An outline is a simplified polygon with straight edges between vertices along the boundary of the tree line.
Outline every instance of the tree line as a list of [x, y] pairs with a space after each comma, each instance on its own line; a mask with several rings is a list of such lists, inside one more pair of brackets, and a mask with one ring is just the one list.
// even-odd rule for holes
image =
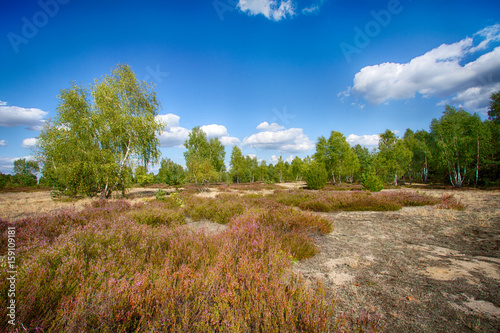
[[[0, 186], [36, 183], [35, 172], [42, 171], [41, 183], [52, 186], [63, 194], [109, 197], [113, 191], [123, 191], [134, 184], [161, 183], [179, 185], [187, 182], [201, 184], [220, 182], [280, 182], [306, 180], [311, 188], [321, 188], [329, 181], [334, 184], [360, 182], [371, 188], [379, 188], [388, 182], [398, 186], [401, 182], [448, 183], [455, 187], [500, 185], [500, 161], [500, 92], [492, 94], [487, 119], [483, 121], [478, 114], [471, 114], [460, 108], [446, 106], [441, 118], [431, 120], [429, 130], [412, 131], [408, 128], [401, 138], [389, 130], [381, 133], [378, 147], [371, 151], [359, 145], [351, 147], [342, 133], [333, 130], [328, 138], [323, 136], [318, 138], [315, 152], [311, 156], [285, 161], [281, 155], [274, 164], [243, 154], [239, 146], [233, 146], [227, 169], [225, 147], [218, 138], [208, 139], [200, 127], [193, 128], [184, 144], [185, 168], [167, 158], [160, 161], [159, 135], [167, 125], [156, 121], [160, 104], [152, 85], [138, 80], [129, 65], [119, 65], [111, 73], [88, 87], [72, 83], [70, 87], [61, 91], [56, 117], [46, 122], [38, 138], [37, 161], [18, 160], [15, 164], [15, 176], [0, 175]], [[160, 168], [156, 175], [148, 172], [147, 166], [160, 162]]]

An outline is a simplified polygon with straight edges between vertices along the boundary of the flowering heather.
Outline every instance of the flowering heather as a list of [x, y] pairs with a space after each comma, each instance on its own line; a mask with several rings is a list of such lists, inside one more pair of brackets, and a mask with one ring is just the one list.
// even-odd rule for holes
[[[442, 203], [451, 207], [459, 204], [451, 197], [437, 199], [409, 192], [385, 192], [374, 194], [363, 192], [299, 191], [282, 190], [268, 196], [223, 194], [215, 198], [201, 198], [190, 193], [170, 196], [133, 205], [124, 200], [94, 201], [80, 212], [66, 211], [31, 217], [16, 222], [0, 221], [0, 229], [3, 238], [9, 225], [14, 225], [21, 255], [18, 265], [16, 320], [30, 331], [105, 332], [139, 331], [242, 332], [264, 331], [309, 332], [380, 331], [380, 320], [366, 315], [336, 314], [334, 304], [326, 301], [325, 293], [320, 285], [310, 288], [291, 271], [292, 259], [299, 260], [315, 255], [318, 251], [312, 236], [332, 232], [332, 222], [306, 210], [326, 211], [339, 210], [394, 210], [406, 206]], [[218, 234], [210, 235], [182, 227], [187, 216], [226, 224], [230, 227]], [[0, 272], [0, 316], [6, 316], [7, 273]]]
[[440, 200], [440, 203], [436, 206], [439, 208], [444, 209], [448, 209], [463, 210], [468, 206], [461, 202], [457, 199], [452, 196], [454, 195], [443, 195]]
[[[209, 236], [180, 227], [173, 228], [165, 225], [153, 226], [136, 222], [126, 215], [113, 214], [105, 208], [101, 214], [94, 209], [110, 207], [90, 207], [81, 214], [95, 217], [82, 227], [70, 230], [43, 246], [31, 249], [31, 253], [18, 268], [17, 320], [30, 330], [81, 332], [106, 331], [189, 331], [210, 332], [257, 331], [324, 332], [336, 330], [333, 304], [327, 302], [321, 289], [308, 289], [303, 282], [290, 271], [291, 253], [283, 249], [281, 236], [269, 222], [261, 223], [258, 214], [248, 214], [232, 220], [230, 229], [216, 236]], [[8, 288], [4, 275], [0, 283], [1, 302], [6, 303], [5, 295]], [[0, 315], [5, 315], [5, 306], [1, 306]], [[135, 207], [127, 206], [125, 211], [133, 211]]]
[[[381, 192], [373, 194], [369, 192], [346, 192], [314, 191], [297, 190], [293, 191], [276, 191], [271, 197], [276, 201], [283, 204], [300, 208], [306, 210], [321, 212], [342, 211], [393, 211], [401, 209], [402, 207], [413, 206], [434, 205], [444, 200], [440, 200], [427, 195], [407, 191], [393, 192]], [[450, 203], [450, 199], [447, 199]]]

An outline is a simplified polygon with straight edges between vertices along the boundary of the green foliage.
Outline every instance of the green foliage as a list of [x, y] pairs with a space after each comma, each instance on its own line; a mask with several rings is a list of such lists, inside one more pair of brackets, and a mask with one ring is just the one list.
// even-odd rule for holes
[[200, 127], [194, 127], [190, 133], [188, 138], [184, 144], [187, 150], [184, 154], [188, 171], [188, 180], [199, 185], [216, 181], [221, 180], [222, 174], [225, 168], [224, 162], [225, 154], [225, 149], [224, 147], [218, 138], [207, 140], [206, 133], [202, 131]]
[[73, 83], [70, 88], [61, 91], [56, 119], [45, 123], [38, 140], [40, 160], [44, 163], [44, 177], [53, 180], [57, 187], [62, 188], [66, 194], [73, 195], [81, 194], [91, 196], [99, 194], [104, 198], [109, 197], [114, 190], [124, 190], [129, 184], [129, 171], [134, 160], [140, 160], [146, 165], [157, 160], [160, 153], [158, 135], [164, 126], [156, 121], [155, 117], [158, 112], [159, 104], [152, 86], [138, 80], [128, 65], [119, 65], [112, 73], [93, 85], [89, 90]]
[[172, 186], [180, 185], [184, 182], [186, 177], [186, 173], [183, 167], [167, 158], [168, 159], [162, 159], [160, 168], [157, 176], [157, 180], [162, 183], [168, 184]]
[[488, 111], [488, 115], [489, 119], [498, 125], [500, 124], [500, 91], [497, 92], [492, 94], [490, 98], [490, 103]]
[[308, 188], [315, 190], [322, 189], [326, 185], [328, 176], [327, 172], [323, 164], [316, 162], [312, 162], [305, 167], [304, 178], [307, 184]]
[[380, 134], [380, 139], [378, 148], [379, 152], [376, 158], [379, 173], [389, 177], [389, 178], [393, 180], [395, 187], [397, 184], [398, 178], [404, 175], [407, 171], [411, 163], [413, 155], [412, 151], [406, 146], [404, 142], [400, 139], [390, 130], [386, 130], [384, 133]]
[[327, 171], [332, 177], [333, 182], [340, 185], [343, 177], [348, 177], [352, 182], [354, 175], [360, 168], [358, 157], [347, 141], [343, 134], [336, 131], [332, 131], [328, 140], [323, 136], [319, 138], [316, 147], [316, 152], [314, 155], [314, 160], [325, 165]]
[[362, 185], [368, 190], [372, 192], [378, 192], [382, 190], [383, 188], [383, 184], [382, 180], [380, 180], [375, 173], [371, 172], [362, 175], [361, 180]]
[[440, 119], [433, 119], [431, 125], [431, 133], [438, 149], [438, 153], [437, 158], [441, 167], [447, 169], [451, 183], [455, 187], [461, 187], [466, 178], [467, 170], [478, 170], [482, 146], [481, 142], [486, 141], [486, 134], [484, 125], [481, 120], [478, 114], [472, 115], [461, 109], [457, 109], [450, 106], [446, 106], [446, 110]]

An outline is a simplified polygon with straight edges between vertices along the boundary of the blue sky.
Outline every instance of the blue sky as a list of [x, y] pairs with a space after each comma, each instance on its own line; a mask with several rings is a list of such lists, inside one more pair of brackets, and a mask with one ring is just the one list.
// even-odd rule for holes
[[500, 1], [454, 1], [398, 0], [378, 1], [335, 0], [215, 0], [195, 1], [175, 0], [147, 1], [42, 0], [38, 1], [2, 0], [0, 15], [0, 172], [12, 172], [12, 160], [30, 156], [42, 123], [56, 114], [59, 91], [74, 81], [87, 85], [106, 74], [119, 63], [129, 63], [139, 79], [154, 83], [161, 104], [160, 117], [168, 123], [166, 131], [160, 136], [162, 155], [184, 165], [182, 144], [192, 127], [201, 125], [209, 137], [218, 136], [226, 146], [228, 161], [233, 144], [237, 144], [245, 152], [272, 163], [280, 155], [287, 159], [312, 155], [317, 138], [334, 130], [342, 132], [351, 144], [359, 143], [373, 149], [377, 143], [377, 134], [389, 129], [402, 135], [407, 128], [428, 130], [432, 118], [440, 117], [446, 103], [464, 107], [467, 111], [485, 114], [489, 95], [500, 88]]

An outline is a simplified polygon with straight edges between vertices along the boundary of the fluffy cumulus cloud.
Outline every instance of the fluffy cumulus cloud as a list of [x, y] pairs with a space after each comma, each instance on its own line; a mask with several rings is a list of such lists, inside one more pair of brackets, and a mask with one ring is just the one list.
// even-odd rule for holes
[[189, 133], [190, 131], [187, 129], [179, 126], [180, 117], [177, 115], [169, 113], [170, 114], [160, 115], [156, 117], [157, 121], [163, 122], [166, 126], [165, 130], [160, 134], [159, 138], [161, 147], [182, 147], [186, 139], [188, 139]]
[[241, 11], [250, 15], [262, 15], [271, 20], [278, 21], [288, 17], [291, 17], [295, 15], [295, 3], [291, 0], [239, 0], [237, 7]]
[[47, 115], [49, 113], [36, 108], [26, 108], [15, 106], [8, 106], [6, 102], [0, 101], [0, 127], [9, 127], [24, 126], [32, 130], [39, 130], [42, 128], [44, 119]]
[[227, 128], [222, 125], [212, 124], [210, 125], [205, 125], [201, 126], [201, 130], [207, 134], [207, 138], [209, 139], [211, 138], [227, 136]]
[[24, 148], [29, 148], [27, 149], [34, 148], [36, 145], [38, 140], [35, 138], [27, 138], [22, 141], [22, 145], [20, 145]]
[[213, 124], [209, 125], [204, 125], [200, 127], [201, 130], [207, 134], [207, 138], [209, 139], [217, 137], [221, 142], [224, 145], [235, 145], [240, 143], [240, 140], [238, 138], [229, 136], [228, 133], [227, 128], [222, 125]]
[[[182, 148], [189, 136], [190, 130], [187, 129], [180, 126], [180, 116], [170, 113], [165, 115], [157, 115], [156, 120], [165, 123], [166, 127], [159, 137], [161, 146], [166, 148], [173, 147]], [[229, 136], [227, 129], [224, 125], [210, 124], [212, 125], [204, 125], [200, 127], [202, 131], [206, 133], [208, 139], [218, 137], [223, 145], [233, 145], [241, 143], [238, 138]]]
[[352, 146], [354, 146], [358, 144], [365, 147], [369, 148], [373, 148], [377, 147], [380, 139], [380, 137], [378, 134], [372, 135], [363, 135], [359, 136], [354, 134], [350, 134], [346, 139], [347, 142]]
[[[435, 97], [444, 99], [444, 103], [448, 102], [460, 104], [465, 107], [469, 107], [471, 111], [484, 111], [488, 103], [490, 93], [499, 89], [500, 85], [500, 46], [488, 50], [495, 43], [500, 41], [500, 23], [486, 28], [476, 33], [473, 38], [469, 37], [452, 44], [444, 44], [406, 63], [385, 63], [365, 67], [355, 75], [352, 87], [338, 97], [344, 97], [350, 93], [361, 96], [368, 101], [375, 104], [379, 104], [392, 100], [399, 100], [413, 98], [417, 93], [425, 97]], [[467, 63], [463, 61], [474, 58]]]
[[303, 129], [299, 128], [282, 129], [278, 130], [276, 126], [269, 125], [269, 124], [265, 122], [260, 124], [256, 128], [262, 131], [252, 135], [243, 139], [243, 144], [251, 148], [266, 150], [278, 150], [284, 153], [293, 153], [304, 152], [314, 149], [314, 143], [303, 133]]
[[283, 130], [284, 128], [284, 127], [276, 123], [269, 124], [267, 121], [263, 122], [257, 126], [257, 129], [263, 131], [269, 131], [273, 132]]
[[5, 140], [0, 140], [0, 147], [5, 146], [7, 146], [7, 141]]

